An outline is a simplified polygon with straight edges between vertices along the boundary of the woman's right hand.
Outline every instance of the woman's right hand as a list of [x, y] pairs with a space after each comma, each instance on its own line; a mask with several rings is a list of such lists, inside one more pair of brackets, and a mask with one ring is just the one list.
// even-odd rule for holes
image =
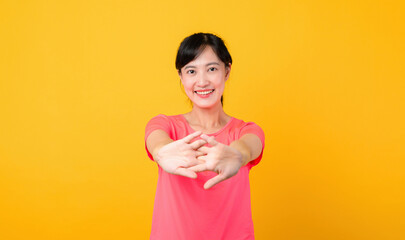
[[179, 175], [191, 178], [196, 178], [197, 174], [193, 171], [186, 168], [194, 166], [202, 162], [196, 158], [202, 155], [199, 151], [195, 151], [207, 143], [205, 139], [201, 139], [191, 142], [193, 139], [201, 135], [202, 133], [201, 131], [197, 131], [181, 139], [174, 141], [163, 146], [159, 149], [157, 149], [157, 153], [155, 157], [155, 161], [159, 164], [162, 169], [167, 172], [172, 174]]

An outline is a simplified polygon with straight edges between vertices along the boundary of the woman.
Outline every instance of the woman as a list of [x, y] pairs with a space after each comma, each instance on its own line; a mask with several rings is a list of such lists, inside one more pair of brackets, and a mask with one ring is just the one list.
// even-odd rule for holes
[[176, 59], [176, 67], [186, 94], [193, 104], [192, 110], [188, 113], [171, 116], [159, 115], [151, 119], [146, 126], [145, 142], [148, 156], [158, 164], [159, 175], [155, 200], [152, 226], [151, 239], [155, 240], [212, 240], [221, 239], [225, 240], [254, 239], [253, 224], [251, 214], [249, 176], [249, 170], [261, 160], [264, 144], [264, 134], [261, 128], [252, 122], [246, 122], [227, 115], [223, 110], [222, 99], [225, 83], [229, 77], [231, 69], [232, 59], [222, 39], [212, 34], [204, 33], [198, 33], [185, 38], [179, 47]]

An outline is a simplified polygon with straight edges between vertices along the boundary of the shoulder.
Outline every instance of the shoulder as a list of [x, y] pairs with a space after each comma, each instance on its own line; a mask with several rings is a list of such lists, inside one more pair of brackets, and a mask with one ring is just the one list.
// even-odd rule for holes
[[166, 129], [175, 127], [180, 121], [181, 123], [181, 115], [170, 115], [160, 114], [150, 119], [146, 125], [146, 128], [161, 128]]
[[152, 122], [160, 122], [164, 123], [175, 122], [181, 120], [181, 115], [171, 115], [159, 114], [153, 117], [149, 120], [148, 124]]
[[160, 114], [149, 120], [149, 121], [146, 125], [145, 131], [145, 135], [146, 137], [155, 130], [159, 129], [164, 131], [174, 140], [176, 140], [182, 137], [187, 135], [187, 126], [185, 122], [184, 117], [181, 115], [170, 115]]
[[235, 128], [236, 129], [242, 129], [248, 127], [258, 128], [262, 129], [261, 128], [259, 125], [252, 121], [244, 121], [244, 120], [233, 117], [232, 118], [231, 127]]
[[234, 117], [233, 116], [232, 121], [230, 128], [236, 133], [237, 137], [238, 138], [239, 138], [244, 135], [249, 133], [257, 135], [262, 141], [264, 144], [264, 132], [260, 126], [254, 122], [252, 121], [245, 121]]

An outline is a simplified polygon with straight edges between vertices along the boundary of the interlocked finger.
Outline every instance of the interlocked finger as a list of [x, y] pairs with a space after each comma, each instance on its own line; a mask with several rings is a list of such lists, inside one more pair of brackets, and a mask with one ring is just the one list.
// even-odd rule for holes
[[198, 157], [206, 155], [207, 154], [198, 150], [195, 151], [195, 156]]
[[207, 156], [205, 155], [201, 156], [199, 156], [198, 155], [197, 160], [207, 161]]
[[201, 131], [197, 131], [193, 133], [192, 133], [185, 137], [183, 139], [184, 142], [188, 143], [193, 139], [200, 135], [201, 135], [202, 132]]
[[205, 160], [197, 159], [199, 165], [200, 164], [204, 164], [207, 162]]
[[208, 154], [208, 153], [210, 149], [211, 148], [203, 146], [199, 148], [198, 151], [204, 153], [204, 154]]
[[203, 134], [202, 133], [201, 138], [207, 141], [210, 145], [214, 146], [218, 144], [218, 143], [215, 138], [214, 136], [209, 136], [205, 134]]
[[204, 141], [206, 140], [200, 139], [190, 144], [191, 148], [195, 150], [199, 149], [201, 147], [208, 142]]

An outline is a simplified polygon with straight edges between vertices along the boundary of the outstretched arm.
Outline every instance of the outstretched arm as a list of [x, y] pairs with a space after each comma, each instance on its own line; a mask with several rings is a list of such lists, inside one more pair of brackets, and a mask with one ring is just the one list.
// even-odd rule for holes
[[262, 149], [262, 143], [260, 139], [257, 135], [248, 133], [242, 136], [240, 139], [235, 141], [230, 144], [230, 147], [232, 147], [238, 150], [242, 154], [243, 158], [243, 166], [260, 156]]
[[157, 153], [161, 147], [172, 142], [174, 142], [173, 141], [165, 131], [159, 129], [154, 131], [153, 131], [148, 137], [146, 141], [146, 145], [154, 160], [156, 161]]

